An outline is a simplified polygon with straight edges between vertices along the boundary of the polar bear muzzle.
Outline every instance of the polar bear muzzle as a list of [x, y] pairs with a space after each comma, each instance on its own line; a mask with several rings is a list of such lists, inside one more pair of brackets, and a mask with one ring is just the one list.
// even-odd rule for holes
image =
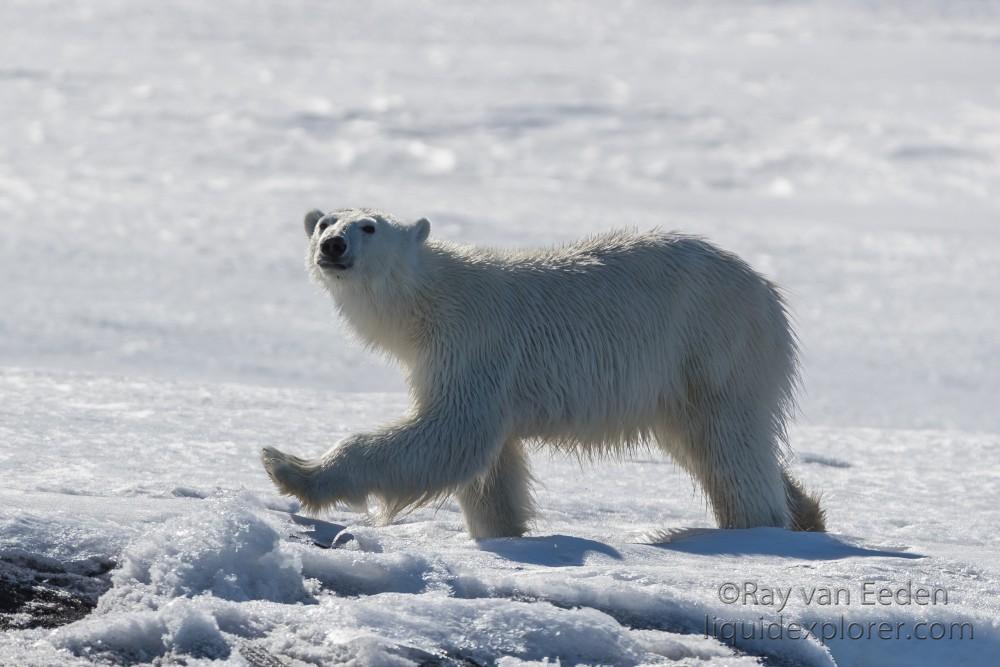
[[353, 265], [353, 261], [348, 257], [348, 246], [347, 241], [344, 236], [338, 234], [325, 239], [320, 245], [320, 255], [316, 261], [317, 265], [323, 268], [342, 270], [348, 269]]

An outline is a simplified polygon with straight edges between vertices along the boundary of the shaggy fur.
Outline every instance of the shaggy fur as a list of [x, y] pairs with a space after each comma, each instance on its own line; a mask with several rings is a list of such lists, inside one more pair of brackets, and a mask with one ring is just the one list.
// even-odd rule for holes
[[[349, 326], [368, 345], [393, 357], [406, 369], [413, 405], [409, 415], [380, 429], [351, 436], [317, 460], [308, 461], [268, 448], [263, 453], [264, 466], [281, 491], [299, 498], [307, 509], [318, 510], [340, 501], [362, 506], [372, 497], [380, 501], [384, 517], [456, 493], [474, 538], [521, 535], [527, 530], [534, 510], [525, 443], [545, 443], [589, 458], [624, 455], [652, 445], [665, 451], [700, 483], [722, 528], [776, 526], [807, 530], [824, 530], [819, 503], [788, 475], [784, 461], [786, 425], [792, 411], [796, 374], [796, 345], [781, 297], [774, 286], [738, 258], [698, 238], [671, 233], [614, 231], [553, 249], [501, 251], [426, 241], [430, 223], [403, 224], [387, 214], [365, 208], [307, 215], [308, 270], [330, 293]], [[345, 251], [333, 264], [321, 247], [336, 236]]]

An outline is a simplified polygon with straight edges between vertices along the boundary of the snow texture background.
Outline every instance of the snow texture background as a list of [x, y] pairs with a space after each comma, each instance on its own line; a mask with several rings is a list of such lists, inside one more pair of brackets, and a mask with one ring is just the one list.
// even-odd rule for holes
[[[176, 663], [249, 665], [355, 664], [507, 664], [536, 660], [624, 664], [990, 664], [1000, 649], [1000, 508], [1000, 56], [1000, 4], [993, 2], [440, 2], [46, 2], [13, 0], [0, 4], [0, 295], [0, 572], [4, 590], [26, 590], [43, 578], [49, 597], [12, 611], [1, 605], [0, 664]], [[300, 541], [257, 461], [261, 445], [314, 456], [351, 431], [388, 419], [406, 407], [401, 374], [351, 341], [303, 270], [302, 214], [311, 207], [377, 206], [407, 218], [430, 217], [436, 238], [504, 246], [546, 245], [619, 225], [700, 233], [740, 255], [787, 289], [803, 346], [805, 392], [794, 438], [796, 475], [825, 495], [830, 534], [715, 530], [697, 489], [668, 460], [632, 460], [597, 467], [536, 455], [542, 517], [530, 538], [473, 544], [454, 503], [417, 512], [391, 528], [372, 528], [347, 511], [323, 518], [349, 526], [358, 539], [346, 550], [322, 550]], [[780, 622], [972, 623], [974, 640], [743, 640], [706, 637], [706, 618], [752, 622], [760, 617]], [[717, 592], [726, 581], [777, 587], [847, 587], [856, 595], [847, 606], [805, 605], [796, 593], [785, 608], [723, 603]], [[948, 604], [862, 606], [858, 595], [864, 581], [943, 587]], [[26, 627], [59, 599], [97, 602], [60, 628]]]

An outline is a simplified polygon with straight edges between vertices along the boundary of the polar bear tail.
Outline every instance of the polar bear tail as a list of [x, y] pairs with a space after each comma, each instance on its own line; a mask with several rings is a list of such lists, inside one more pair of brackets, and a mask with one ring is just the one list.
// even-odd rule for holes
[[802, 531], [825, 532], [825, 512], [820, 506], [820, 497], [815, 494], [811, 494], [806, 491], [800, 482], [794, 479], [785, 471], [783, 475], [792, 522], [791, 529]]

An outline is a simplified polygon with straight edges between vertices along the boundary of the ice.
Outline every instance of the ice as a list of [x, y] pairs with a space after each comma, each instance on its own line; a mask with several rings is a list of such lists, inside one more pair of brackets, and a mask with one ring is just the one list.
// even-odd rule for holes
[[[335, 414], [344, 433], [406, 406], [403, 396], [358, 401], [358, 395], [229, 384], [214, 387], [211, 402], [202, 402], [206, 385], [146, 378], [141, 385], [90, 375], [7, 369], [0, 372], [0, 386], [20, 388], [4, 406], [4, 424], [20, 424], [27, 440], [48, 443], [43, 460], [28, 445], [4, 450], [6, 469], [20, 471], [0, 494], [0, 549], [6, 562], [29, 553], [32, 572], [82, 556], [115, 560], [109, 581], [93, 589], [103, 596], [86, 618], [59, 628], [8, 631], [0, 641], [2, 654], [53, 663], [73, 656], [117, 661], [214, 660], [222, 664], [291, 659], [317, 663], [336, 658], [390, 664], [420, 663], [435, 656], [443, 660], [554, 659], [636, 664], [651, 662], [764, 658], [794, 664], [909, 664], [964, 659], [973, 665], [1000, 648], [996, 598], [997, 496], [1000, 480], [989, 466], [970, 467], [967, 461], [987, 461], [1000, 443], [990, 434], [796, 426], [792, 436], [805, 452], [794, 473], [824, 493], [832, 533], [810, 534], [771, 529], [716, 530], [692, 483], [668, 462], [643, 458], [596, 466], [540, 453], [534, 456], [542, 515], [531, 536], [516, 540], [470, 541], [455, 502], [419, 511], [388, 527], [367, 525], [363, 516], [338, 510], [324, 520], [293, 519], [288, 502], [274, 495], [256, 457], [260, 444], [283, 442], [293, 433], [303, 454], [319, 453], [333, 437], [325, 415]], [[824, 623], [840, 623], [902, 623], [907, 632], [921, 621], [972, 624], [974, 641], [819, 640]], [[946, 589], [947, 605], [861, 606], [857, 598], [866, 580], [900, 587], [908, 581]], [[784, 608], [722, 603], [717, 590], [728, 581], [797, 589]], [[728, 638], [726, 622], [753, 622], [762, 617], [786, 629], [791, 623], [820, 623], [811, 639]], [[803, 603], [798, 589], [847, 587], [856, 598], [840, 607]], [[319, 549], [307, 535], [318, 529], [337, 531], [344, 525], [357, 539], [344, 549]], [[156, 403], [158, 417], [147, 420], [120, 419], [95, 405]], [[115, 469], [138, 470], [145, 452], [158, 477], [154, 483], [122, 484]], [[91, 489], [85, 495], [51, 491], [53, 475], [66, 490]], [[237, 422], [246, 440], [233, 444], [226, 433]], [[43, 475], [50, 459], [64, 469]], [[106, 464], [80, 474], [87, 460]], [[65, 394], [89, 399], [67, 404]]]
[[[0, 6], [0, 490], [0, 665], [162, 664], [217, 665], [614, 663], [874, 665], [992, 664], [999, 650], [1000, 410], [1000, 233], [1000, 52], [1000, 3], [971, 1], [759, 3], [410, 3], [385, 0], [351, 6], [307, 0], [280, 3], [88, 1], [56, 4], [16, 0]], [[696, 487], [671, 464], [650, 454], [595, 466], [535, 453], [540, 519], [526, 539], [471, 542], [452, 500], [382, 528], [349, 511], [302, 518], [296, 502], [276, 495], [257, 458], [265, 445], [308, 457], [407, 408], [401, 374], [348, 337], [328, 300], [305, 277], [301, 216], [312, 207], [379, 206], [410, 219], [429, 216], [435, 238], [503, 246], [545, 245], [616, 226], [673, 228], [710, 237], [778, 281], [788, 294], [803, 347], [802, 413], [792, 432], [794, 474], [823, 495], [830, 534], [716, 530]], [[824, 639], [824, 624], [970, 625], [975, 639]], [[897, 588], [913, 583], [947, 590], [947, 605], [859, 604], [865, 582]], [[794, 591], [785, 607], [721, 602], [720, 586], [745, 583]], [[763, 620], [787, 632], [781, 639], [729, 637], [730, 630]], [[850, 605], [804, 604], [799, 591], [849, 589]], [[818, 624], [805, 640], [786, 636], [793, 623]], [[330, 550], [342, 526], [354, 539]]]
[[230, 657], [231, 648], [222, 635], [214, 618], [200, 609], [178, 602], [160, 612], [141, 611], [109, 618], [97, 617], [60, 630], [53, 634], [52, 643], [78, 657], [86, 657], [98, 662], [105, 660], [128, 664], [145, 663], [166, 656], [173, 658], [200, 658], [223, 659]]
[[[240, 601], [262, 599], [291, 603], [307, 598], [299, 565], [295, 559], [279, 550], [282, 534], [277, 528], [278, 520], [261, 513], [253, 513], [235, 502], [210, 502], [208, 507], [168, 520], [129, 546], [120, 557], [120, 565], [112, 578], [116, 589], [131, 589], [129, 595], [134, 597], [138, 589], [151, 596], [172, 598], [192, 596], [207, 593], [223, 599]], [[113, 606], [118, 602], [111, 596], [104, 596], [101, 604]]]

